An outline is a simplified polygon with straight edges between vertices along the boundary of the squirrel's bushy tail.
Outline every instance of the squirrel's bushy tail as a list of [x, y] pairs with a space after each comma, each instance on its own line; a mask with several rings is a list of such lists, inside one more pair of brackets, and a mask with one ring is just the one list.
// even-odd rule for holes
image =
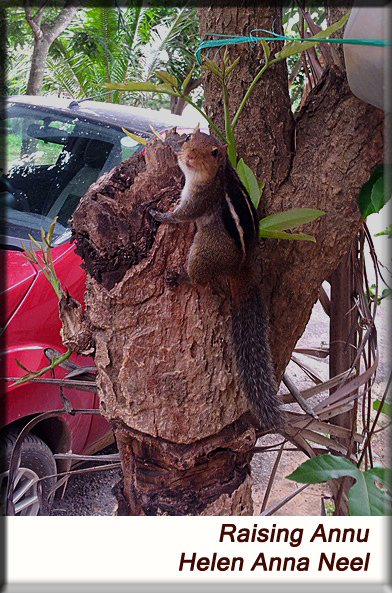
[[271, 359], [267, 333], [268, 324], [258, 284], [252, 279], [252, 275], [247, 266], [235, 281], [236, 285], [233, 292], [232, 335], [235, 354], [239, 376], [239, 382], [248, 398], [251, 410], [260, 423], [262, 428], [278, 431], [284, 427], [284, 414], [280, 407], [281, 403], [277, 396], [277, 388]]

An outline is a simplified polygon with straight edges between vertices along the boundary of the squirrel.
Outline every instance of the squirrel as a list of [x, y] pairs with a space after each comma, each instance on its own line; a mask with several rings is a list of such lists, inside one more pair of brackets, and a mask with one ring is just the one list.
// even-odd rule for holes
[[185, 176], [185, 184], [178, 204], [172, 212], [161, 212], [150, 208], [150, 213], [156, 221], [164, 223], [178, 223], [195, 222], [197, 229], [188, 255], [187, 273], [175, 278], [168, 276], [167, 281], [205, 285], [222, 276], [228, 278], [233, 301], [232, 320], [232, 341], [239, 374], [239, 383], [246, 394], [251, 411], [263, 429], [279, 431], [284, 428], [284, 416], [280, 406], [267, 336], [267, 322], [260, 291], [255, 275], [252, 254], [258, 235], [258, 217], [247, 191], [228, 160], [227, 149], [211, 136], [197, 131], [186, 136], [178, 155], [178, 163]]

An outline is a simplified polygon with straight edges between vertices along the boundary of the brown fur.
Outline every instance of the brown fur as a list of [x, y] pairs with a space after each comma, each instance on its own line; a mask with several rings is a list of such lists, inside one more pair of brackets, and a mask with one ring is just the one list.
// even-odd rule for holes
[[[245, 189], [232, 169], [225, 173], [230, 166], [227, 161], [226, 147], [221, 146], [210, 136], [198, 132], [191, 135], [188, 141], [184, 142], [178, 156], [179, 164], [185, 174], [185, 185], [182, 191], [180, 202], [172, 213], [150, 212], [156, 220], [169, 223], [196, 222], [197, 230], [188, 257], [187, 269], [189, 280], [192, 284], [208, 284], [221, 275], [229, 278], [233, 295], [233, 308], [232, 327], [234, 352], [237, 363], [240, 383], [247, 395], [251, 409], [263, 428], [277, 430], [283, 427], [283, 417], [279, 404], [267, 338], [267, 324], [259, 288], [254, 279], [251, 254], [253, 244], [244, 241], [244, 229], [239, 227], [241, 222], [234, 205], [230, 200], [230, 189], [227, 184], [237, 183], [238, 192], [235, 199], [250, 201], [247, 196], [243, 196]], [[237, 242], [229, 233], [223, 221], [223, 209], [227, 203], [232, 218], [231, 225], [236, 231]]]

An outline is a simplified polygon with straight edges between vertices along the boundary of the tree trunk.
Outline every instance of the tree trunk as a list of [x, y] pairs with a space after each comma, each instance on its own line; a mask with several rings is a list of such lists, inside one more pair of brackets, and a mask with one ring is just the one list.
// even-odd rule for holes
[[[242, 157], [255, 174], [257, 178], [266, 182], [263, 194], [264, 200], [270, 200], [271, 196], [288, 175], [290, 169], [292, 157], [293, 128], [294, 124], [290, 106], [287, 66], [284, 60], [268, 70], [255, 88], [243, 111], [235, 130], [238, 156]], [[245, 8], [239, 8], [229, 3], [198, 8], [201, 39], [211, 32], [229, 35], [248, 35], [254, 28], [266, 28], [281, 34], [282, 21], [281, 7], [277, 6], [249, 5]], [[232, 118], [250, 84], [264, 63], [264, 56], [261, 44], [245, 44], [227, 46], [231, 61], [240, 56], [240, 60], [229, 87], [229, 98]], [[221, 90], [210, 72], [203, 71], [203, 85], [207, 112], [219, 129], [224, 132], [223, 102]], [[282, 42], [270, 43], [271, 56], [282, 48]], [[219, 66], [225, 48], [213, 56]]]
[[[329, 278], [331, 288], [330, 309], [330, 341], [329, 372], [331, 378], [351, 368], [357, 352], [357, 335], [358, 315], [355, 303], [355, 286], [354, 265], [355, 251], [357, 246], [355, 241], [343, 258], [336, 269]], [[356, 406], [349, 411], [334, 417], [334, 424], [345, 427], [351, 431], [356, 429], [355, 421], [356, 417]], [[337, 388], [333, 388], [330, 391], [331, 395]], [[347, 447], [349, 442], [342, 443]]]
[[48, 39], [44, 37], [37, 39], [35, 39], [33, 51], [32, 59], [26, 91], [26, 95], [39, 95], [41, 91], [45, 71], [47, 55], [50, 47], [50, 43]]
[[[172, 114], [182, 115], [183, 111], [187, 104], [185, 100], [179, 97], [171, 96], [170, 99], [170, 110]], [[185, 89], [185, 95], [189, 95], [194, 89], [201, 85], [201, 78], [191, 79], [188, 83]]]
[[255, 430], [248, 419], [246, 398], [238, 391], [229, 347], [230, 303], [225, 284], [217, 290], [183, 285], [174, 291], [163, 281], [166, 271], [183, 267], [194, 232], [193, 225], [177, 227], [157, 224], [145, 210], [153, 204], [164, 211], [171, 208], [181, 188], [182, 178], [172, 146], [176, 142], [173, 135], [167, 145], [154, 140], [146, 149], [145, 158], [139, 156], [119, 166], [92, 186], [79, 204], [72, 221], [78, 251], [84, 260], [88, 276], [85, 302], [94, 345], [102, 412], [114, 427], [123, 465], [125, 512], [133, 514], [252, 514], [251, 483], [249, 476], [250, 452], [256, 440]]
[[43, 15], [45, 7], [45, 2], [40, 6], [33, 17], [30, 8], [30, 1], [24, 0], [23, 4], [25, 9], [26, 19], [32, 31], [34, 38], [34, 45], [32, 59], [26, 91], [26, 95], [39, 95], [41, 91], [45, 71], [46, 61], [49, 49], [54, 40], [67, 28], [79, 7], [79, 3], [75, 0], [66, 0], [64, 7], [50, 24], [45, 23], [41, 25]]
[[[333, 377], [351, 368], [357, 352], [358, 330], [358, 315], [355, 300], [355, 283], [354, 264], [357, 246], [357, 237], [344, 256], [336, 269], [330, 276], [329, 281], [331, 289], [330, 305], [329, 376]], [[348, 507], [346, 502], [349, 489], [354, 483], [353, 479], [343, 478], [338, 480], [330, 482], [335, 504], [335, 514], [348, 515]], [[357, 412], [358, 406], [357, 399], [351, 409], [333, 417], [333, 424], [349, 429], [349, 433], [356, 431]], [[350, 448], [350, 438], [338, 439], [348, 452], [348, 457], [355, 453], [355, 442]], [[337, 388], [331, 388], [330, 394], [334, 393]], [[347, 497], [342, 497], [343, 491]]]
[[[230, 345], [230, 296], [223, 282], [221, 288], [181, 286], [173, 291], [164, 281], [165, 272], [183, 268], [193, 236], [193, 226], [157, 226], [146, 210], [152, 205], [163, 211], [171, 209], [183, 182], [171, 147], [177, 144], [174, 136], [162, 144], [155, 139], [146, 149], [145, 155], [132, 158], [93, 184], [73, 215], [74, 236], [87, 271], [86, 320], [94, 345], [102, 412], [115, 427], [124, 473], [124, 482], [119, 495], [119, 512], [134, 514], [252, 514], [249, 466], [256, 435], [247, 412], [247, 402], [238, 388]], [[266, 184], [261, 208], [265, 214], [302, 206], [325, 210], [325, 216], [304, 229], [316, 237], [316, 244], [272, 240], [264, 241], [257, 254], [264, 298], [270, 313], [270, 341], [277, 376], [280, 380], [295, 345], [306, 325], [324, 279], [330, 276], [351, 244], [361, 222], [356, 202], [357, 192], [383, 154], [383, 114], [353, 97], [339, 68], [330, 68], [310, 95], [295, 120], [290, 111], [286, 66], [282, 63], [272, 67], [256, 87], [236, 129], [239, 153]], [[201, 31], [241, 35], [257, 27], [280, 29], [279, 9], [270, 7], [224, 8], [220, 6], [199, 9]], [[241, 54], [241, 62], [229, 89], [233, 111], [262, 62], [261, 46], [230, 46], [231, 59]], [[214, 82], [207, 73], [204, 83], [208, 112], [222, 129], [222, 101]]]
[[[286, 65], [279, 63], [269, 69], [255, 88], [236, 128], [238, 153], [266, 185], [263, 192], [261, 208], [263, 215], [298, 207], [308, 207], [323, 210], [326, 214], [320, 219], [305, 226], [304, 231], [316, 237], [316, 243], [267, 240], [263, 242], [260, 260], [264, 298], [270, 313], [270, 342], [278, 380], [281, 378], [296, 342], [304, 331], [323, 280], [329, 277], [349, 248], [360, 226], [361, 219], [356, 200], [359, 190], [376, 164], [383, 161], [383, 112], [357, 99], [350, 91], [344, 73], [336, 66], [330, 67], [308, 97], [301, 112], [293, 120], [289, 105]], [[247, 35], [254, 27], [273, 30], [277, 33], [281, 32], [280, 7], [252, 6], [245, 9], [220, 4], [219, 6], [198, 8], [202, 38], [209, 32], [230, 35]], [[250, 81], [264, 62], [261, 44], [227, 46], [231, 60], [240, 55], [241, 59], [229, 89], [233, 112], [237, 108]], [[208, 72], [203, 82], [208, 110], [217, 122], [222, 122], [221, 96]], [[272, 55], [279, 50], [278, 42], [271, 50]]]
[[187, 104], [187, 102], [183, 99], [179, 97], [171, 96], [170, 99], [170, 112], [177, 115], [182, 115], [183, 111]]

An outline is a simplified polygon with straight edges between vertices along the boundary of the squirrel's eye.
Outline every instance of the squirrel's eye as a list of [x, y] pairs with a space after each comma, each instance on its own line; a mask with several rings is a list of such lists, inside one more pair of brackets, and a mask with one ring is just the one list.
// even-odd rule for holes
[[185, 139], [184, 142], [186, 142], [190, 141], [191, 137], [191, 134], [188, 134]]
[[211, 153], [213, 157], [217, 157], [218, 155], [218, 148], [214, 148]]

